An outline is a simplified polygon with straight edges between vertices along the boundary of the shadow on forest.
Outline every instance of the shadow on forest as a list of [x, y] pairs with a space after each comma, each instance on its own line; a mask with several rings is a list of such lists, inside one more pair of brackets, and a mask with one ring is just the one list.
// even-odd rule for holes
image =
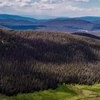
[[100, 40], [100, 37], [98, 36], [96, 36], [92, 34], [79, 32], [76, 32], [71, 34], [83, 36], [91, 38]]
[[63, 62], [69, 63], [82, 61], [89, 62], [94, 62], [98, 60], [99, 60], [99, 56], [95, 54], [92, 50], [93, 49], [100, 49], [100, 46], [98, 45], [88, 45], [86, 42], [82, 41], [78, 41], [64, 44], [53, 42], [48, 40], [38, 39], [33, 39], [31, 40], [19, 37], [20, 36], [11, 36], [10, 34], [6, 34], [2, 33], [1, 36], [5, 44], [1, 43], [0, 48], [0, 58], [4, 57], [8, 59], [12, 59], [19, 60], [28, 60], [33, 59], [38, 61], [48, 63], [46, 62], [55, 63], [65, 63]]

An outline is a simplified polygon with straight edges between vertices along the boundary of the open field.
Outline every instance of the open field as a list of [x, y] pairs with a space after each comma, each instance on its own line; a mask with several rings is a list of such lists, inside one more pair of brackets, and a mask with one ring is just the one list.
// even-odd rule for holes
[[68, 85], [62, 84], [64, 85], [60, 85], [54, 90], [51, 89], [37, 92], [24, 94], [19, 94], [15, 96], [10, 96], [12, 97], [6, 96], [1, 94], [0, 96], [0, 100], [100, 100], [100, 84], [96, 84], [91, 86], [85, 85]]

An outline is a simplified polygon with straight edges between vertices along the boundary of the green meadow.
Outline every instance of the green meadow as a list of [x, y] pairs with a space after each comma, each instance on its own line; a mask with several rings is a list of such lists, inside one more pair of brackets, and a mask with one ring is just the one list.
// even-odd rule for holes
[[8, 97], [10, 96], [6, 96], [1, 94], [0, 96], [0, 100], [100, 100], [100, 84], [90, 85], [91, 86], [85, 85], [70, 85], [62, 84], [64, 85], [59, 85], [57, 86], [59, 87], [54, 90], [51, 89], [37, 92], [30, 93], [24, 94], [19, 94], [12, 96]]

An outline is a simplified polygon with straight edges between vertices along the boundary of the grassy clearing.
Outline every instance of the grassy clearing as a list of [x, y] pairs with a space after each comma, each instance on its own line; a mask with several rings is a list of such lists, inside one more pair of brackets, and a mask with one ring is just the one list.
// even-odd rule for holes
[[1, 94], [0, 96], [0, 100], [100, 100], [100, 84], [96, 84], [91, 86], [85, 85], [67, 85], [63, 84], [65, 85], [59, 85], [57, 89], [53, 90], [50, 90], [52, 89], [37, 92], [24, 94], [17, 94], [19, 95], [9, 97]]

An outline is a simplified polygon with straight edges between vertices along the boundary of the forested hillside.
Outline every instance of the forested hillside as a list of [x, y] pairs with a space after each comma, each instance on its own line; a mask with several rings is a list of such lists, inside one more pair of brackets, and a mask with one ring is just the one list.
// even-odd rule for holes
[[56, 88], [58, 84], [66, 83], [67, 84], [72, 84], [76, 83], [81, 84], [90, 84], [99, 83], [100, 81], [100, 39], [96, 39], [92, 37], [82, 36], [76, 34], [72, 34], [52, 32], [48, 32], [30, 31], [18, 31], [10, 30], [0, 29], [0, 92], [8, 95], [12, 95], [17, 93], [28, 92], [32, 92], [38, 90], [42, 90], [50, 88]]

